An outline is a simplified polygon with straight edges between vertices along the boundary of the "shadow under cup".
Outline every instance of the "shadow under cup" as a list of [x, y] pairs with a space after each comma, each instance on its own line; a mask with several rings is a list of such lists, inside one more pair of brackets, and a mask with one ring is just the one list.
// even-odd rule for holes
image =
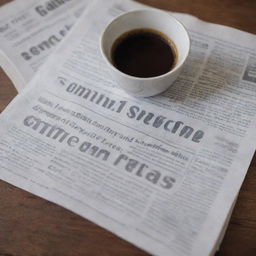
[[[149, 97], [160, 93], [164, 91], [175, 81], [181, 70], [188, 56], [190, 48], [190, 40], [187, 32], [183, 25], [175, 18], [166, 12], [158, 10], [149, 9], [147, 10], [137, 10], [126, 13], [114, 19], [106, 28], [101, 39], [101, 51], [103, 56], [110, 68], [111, 75], [121, 88], [125, 90], [129, 94], [136, 97]], [[112, 63], [112, 48], [117, 39], [126, 32], [142, 28], [146, 28], [159, 31], [172, 40], [176, 47], [176, 65], [167, 73], [160, 76], [145, 78], [141, 78], [128, 75], [118, 70]]]

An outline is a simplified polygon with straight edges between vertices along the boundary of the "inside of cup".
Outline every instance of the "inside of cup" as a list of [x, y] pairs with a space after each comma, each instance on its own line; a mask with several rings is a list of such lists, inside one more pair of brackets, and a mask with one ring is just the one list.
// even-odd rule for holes
[[181, 23], [177, 21], [174, 17], [163, 11], [153, 10], [137, 10], [122, 15], [117, 18], [110, 23], [106, 29], [102, 37], [102, 48], [103, 52], [110, 63], [112, 63], [111, 57], [111, 53], [112, 47], [115, 42], [120, 36], [129, 31], [136, 29], [145, 28], [149, 28], [160, 31], [170, 38], [174, 43], [176, 47], [178, 60], [177, 58], [175, 69], [182, 64], [186, 58], [189, 52], [190, 45], [190, 41], [187, 32]]

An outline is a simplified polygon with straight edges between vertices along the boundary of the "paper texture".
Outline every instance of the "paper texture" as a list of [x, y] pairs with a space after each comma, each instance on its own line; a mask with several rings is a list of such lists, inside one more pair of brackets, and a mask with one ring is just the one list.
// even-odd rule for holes
[[187, 63], [177, 81], [162, 95], [145, 99], [132, 98], [118, 88], [109, 75], [107, 66], [100, 55], [99, 43], [101, 34], [107, 24], [116, 16], [126, 11], [146, 7], [130, 1], [110, 0], [108, 1], [95, 1], [89, 8], [75, 27], [21, 94], [10, 104], [0, 117], [0, 178], [12, 184], [62, 206], [92, 221], [154, 255], [165, 256], [198, 256], [213, 255], [219, 245], [219, 241], [255, 150], [255, 119], [256, 109], [255, 72], [256, 58], [255, 54], [256, 36], [233, 29], [206, 23], [188, 15], [174, 14], [188, 28], [192, 43], [191, 52]]
[[45, 61], [50, 54], [63, 39], [77, 20], [84, 10], [92, 1], [88, 0], [77, 0], [73, 1], [67, 0], [41, 0], [37, 1], [31, 0], [16, 0], [0, 8], [0, 65], [12, 80], [18, 91], [21, 91], [31, 79], [38, 69]]

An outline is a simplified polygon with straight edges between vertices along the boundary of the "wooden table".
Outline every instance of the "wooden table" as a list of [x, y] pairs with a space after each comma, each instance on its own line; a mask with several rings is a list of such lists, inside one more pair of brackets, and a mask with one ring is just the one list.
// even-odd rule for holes
[[[48, 202], [33, 195], [10, 185], [4, 182], [0, 181], [0, 256], [6, 255], [21, 256], [144, 256], [148, 255], [127, 242], [120, 239], [111, 233], [84, 219], [58, 206]], [[256, 0], [210, 0], [141, 0], [140, 2], [164, 9], [172, 11], [189, 13], [209, 22], [217, 23], [235, 27], [256, 34]], [[240, 195], [229, 226], [218, 256], [256, 256], [256, 157], [254, 157], [241, 191]], [[4, 109], [7, 104], [15, 97], [17, 93], [12, 83], [1, 69], [0, 71], [0, 112]], [[11, 0], [0, 0], [0, 5], [8, 2]]]

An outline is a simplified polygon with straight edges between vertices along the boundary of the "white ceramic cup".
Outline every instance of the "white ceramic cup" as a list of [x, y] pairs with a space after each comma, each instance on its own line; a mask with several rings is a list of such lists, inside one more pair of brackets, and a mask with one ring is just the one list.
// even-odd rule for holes
[[[188, 33], [182, 24], [175, 18], [166, 12], [158, 10], [148, 9], [143, 10], [137, 10], [125, 13], [116, 18], [107, 26], [102, 35], [101, 40], [101, 51], [104, 58], [109, 66], [113, 78], [118, 84], [122, 88], [129, 94], [136, 97], [147, 97], [159, 94], [167, 89], [175, 81], [181, 70], [188, 56], [190, 48], [190, 41]], [[177, 59], [175, 67], [170, 71], [160, 76], [146, 78], [142, 78], [131, 76], [120, 71], [112, 64], [111, 55], [112, 46], [117, 39], [123, 34], [129, 31], [140, 28], [150, 28], [162, 32], [172, 40], [176, 46], [177, 52]]]

